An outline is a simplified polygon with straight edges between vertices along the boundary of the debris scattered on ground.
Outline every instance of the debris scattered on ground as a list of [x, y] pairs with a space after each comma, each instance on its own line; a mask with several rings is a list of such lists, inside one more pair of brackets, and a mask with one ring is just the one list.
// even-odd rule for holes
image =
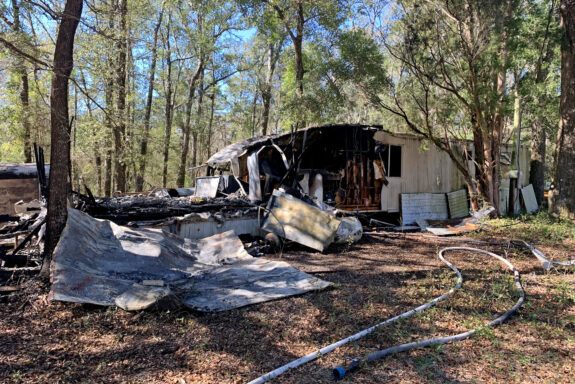
[[[566, 343], [566, 338], [573, 339], [573, 272], [564, 268], [545, 273], [531, 255], [514, 247], [508, 248], [507, 232], [491, 232], [497, 227], [489, 227], [472, 239], [433, 237], [429, 234], [410, 235], [394, 233], [384, 238], [366, 234], [352, 247], [331, 247], [324, 253], [308, 252], [302, 247], [290, 248], [282, 254], [267, 256], [274, 260], [286, 261], [298, 269], [323, 273], [328, 269], [335, 288], [232, 311], [202, 314], [186, 310], [143, 311], [136, 314], [108, 308], [45, 301], [45, 289], [34, 280], [26, 289], [0, 295], [0, 327], [3, 331], [0, 352], [7, 362], [0, 376], [1, 382], [80, 382], [86, 377], [103, 382], [136, 380], [159, 383], [245, 383], [283, 364], [375, 323], [378, 319], [404, 312], [414, 304], [429, 300], [453, 284], [452, 275], [445, 270], [435, 255], [440, 243], [457, 240], [473, 242], [481, 240], [502, 245], [485, 245], [497, 254], [505, 250], [515, 266], [522, 272], [530, 304], [503, 328], [494, 328], [460, 343], [426, 350], [416, 350], [397, 358], [388, 358], [354, 374], [350, 382], [366, 384], [381, 381], [392, 383], [429, 381], [440, 383], [457, 381], [512, 382], [518, 378], [525, 382], [569, 382], [573, 369], [573, 343]], [[286, 384], [329, 382], [332, 368], [351, 358], [422, 338], [459, 333], [474, 325], [493, 320], [493, 311], [501, 313], [514, 302], [507, 292], [511, 277], [499, 268], [496, 261], [454, 254], [453, 261], [464, 274], [466, 283], [449, 304], [396, 324], [341, 348], [282, 377], [279, 381]], [[545, 234], [524, 239], [536, 243], [549, 260], [561, 259], [575, 251], [572, 237], [545, 246]], [[11, 281], [9, 285], [22, 285]]]
[[423, 231], [426, 231], [438, 236], [447, 236], [471, 232], [480, 229], [483, 221], [495, 212], [495, 208], [491, 207], [476, 212], [470, 217], [465, 218], [461, 220], [451, 221], [443, 221], [420, 220], [418, 223]]
[[360, 221], [357, 217], [351, 216], [340, 217], [340, 224], [337, 229], [335, 238], [334, 239], [334, 243], [339, 244], [353, 243], [359, 241], [361, 238], [363, 233], [363, 229], [362, 225]]

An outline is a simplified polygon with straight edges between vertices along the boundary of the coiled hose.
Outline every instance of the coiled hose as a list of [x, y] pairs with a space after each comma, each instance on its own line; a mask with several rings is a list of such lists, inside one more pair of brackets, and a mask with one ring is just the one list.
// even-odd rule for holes
[[[442, 256], [446, 251], [457, 251], [455, 250], [477, 252], [489, 255], [501, 261], [513, 271], [515, 284], [519, 290], [521, 296], [514, 306], [507, 312], [483, 327], [459, 334], [447, 337], [431, 339], [401, 345], [389, 348], [370, 354], [366, 360], [373, 361], [393, 353], [405, 351], [416, 348], [439, 344], [444, 344], [453, 341], [462, 340], [469, 337], [482, 328], [497, 325], [503, 322], [519, 309], [525, 298], [525, 294], [520, 282], [519, 274], [515, 267], [508, 261], [504, 258], [493, 253], [480, 249], [464, 247], [449, 247], [441, 250], [438, 255], [441, 261], [450, 267], [457, 275], [457, 282], [454, 288], [430, 301], [411, 310], [386, 320], [346, 338], [304, 356], [267, 373], [252, 381], [247, 384], [261, 384], [279, 376], [291, 368], [295, 368], [329, 353], [341, 346], [353, 341], [357, 340], [383, 326], [388, 325], [398, 320], [406, 318], [424, 310], [428, 309], [449, 297], [458, 289], [460, 289], [463, 281], [462, 276], [458, 269], [451, 263]], [[333, 370], [337, 378], [342, 378], [346, 372], [341, 366]]]
[[[363, 361], [370, 362], [380, 359], [392, 354], [406, 351], [417, 348], [421, 348], [433, 345], [439, 345], [466, 339], [482, 329], [495, 326], [504, 322], [520, 308], [524, 301], [525, 297], [525, 293], [521, 285], [519, 273], [515, 267], [510, 262], [504, 258], [491, 252], [480, 249], [464, 247], [453, 247], [442, 249], [439, 253], [439, 258], [451, 268], [457, 274], [458, 278], [455, 289], [459, 289], [462, 284], [462, 275], [456, 267], [443, 257], [443, 254], [448, 251], [468, 251], [486, 254], [499, 260], [505, 264], [514, 274], [514, 281], [515, 285], [520, 292], [520, 296], [512, 308], [489, 323], [478, 328], [451, 336], [423, 340], [399, 345], [391, 347], [369, 354]], [[342, 367], [336, 367], [333, 371], [335, 378], [342, 379], [348, 370]], [[359, 360], [354, 358], [355, 362], [353, 368], [359, 366]]]

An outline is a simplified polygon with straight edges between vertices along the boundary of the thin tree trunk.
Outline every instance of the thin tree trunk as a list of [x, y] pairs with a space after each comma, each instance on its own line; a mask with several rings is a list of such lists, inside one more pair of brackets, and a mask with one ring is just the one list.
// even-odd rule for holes
[[75, 86], [71, 86], [71, 93], [73, 90], [73, 102], [74, 112], [71, 121], [71, 135], [72, 143], [70, 155], [70, 161], [69, 159], [71, 169], [70, 170], [72, 189], [72, 191], [76, 185], [79, 193], [80, 183], [80, 174], [77, 170], [77, 166], [76, 161], [72, 160], [76, 152], [77, 136], [78, 122], [77, 124], [78, 116], [78, 97], [77, 90]]
[[21, 77], [21, 86], [20, 97], [22, 108], [22, 122], [24, 130], [24, 161], [28, 163], [32, 162], [31, 145], [32, 147], [31, 138], [30, 109], [29, 106], [29, 88], [28, 75], [25, 67], [23, 67], [20, 75]]
[[[113, 174], [113, 161], [112, 140], [114, 129], [114, 122], [111, 116], [114, 111], [114, 58], [112, 46], [108, 46], [110, 50], [106, 67], [107, 71], [106, 75], [105, 94], [106, 113], [105, 120], [106, 132], [104, 136], [104, 149], [106, 147], [105, 158], [104, 196], [112, 196]], [[115, 22], [114, 18], [115, 14], [115, 6], [111, 6], [109, 12], [109, 31], [113, 31]]]
[[476, 166], [476, 170], [475, 179], [477, 183], [477, 190], [478, 198], [484, 201], [477, 201], [478, 209], [482, 203], [489, 203], [489, 183], [487, 179], [488, 170], [486, 166], [487, 162], [485, 155], [485, 142], [483, 132], [483, 130], [478, 121], [480, 117], [477, 117], [479, 113], [477, 112], [472, 119], [472, 125], [474, 152], [474, 159]]
[[127, 51], [127, 0], [119, 0], [119, 30], [120, 36], [117, 41], [117, 48], [118, 54], [115, 84], [117, 88], [116, 109], [116, 123], [113, 129], [115, 157], [115, 175], [116, 191], [126, 192], [126, 156], [125, 152], [126, 134], [126, 73]]
[[193, 167], [197, 166], [197, 154], [198, 136], [198, 132], [194, 131], [193, 133], [192, 131], [192, 161], [191, 166]]
[[157, 58], [157, 46], [158, 36], [163, 17], [163, 8], [158, 17], [158, 21], [154, 29], [151, 56], [151, 61], [149, 73], [149, 80], [144, 121], [144, 130], [142, 140], [140, 146], [140, 162], [139, 171], [136, 182], [136, 190], [142, 192], [145, 176], [147, 157], [147, 151], [150, 127], [151, 113], [153, 97]]
[[[296, 73], [296, 95], [299, 102], [303, 102], [304, 88], [303, 81], [305, 72], [303, 60], [303, 40], [304, 26], [306, 21], [302, 1], [298, 1], [296, 5], [296, 23], [295, 34], [290, 27], [290, 21], [286, 15], [285, 10], [275, 4], [271, 5], [276, 11], [280, 20], [284, 23], [286, 34], [290, 36], [294, 49], [294, 54]], [[301, 118], [296, 123], [296, 129], [305, 126], [305, 119]]]
[[[93, 142], [93, 153], [95, 164], [97, 176], [97, 189], [96, 193], [100, 196], [103, 192], [102, 187], [102, 158], [100, 152], [101, 143], [99, 137], [97, 127], [93, 126], [92, 130]], [[85, 100], [86, 106], [90, 120], [93, 121], [93, 111], [91, 102], [90, 98], [86, 96]], [[87, 89], [87, 85], [84, 74], [80, 70], [81, 79], [84, 89]]]
[[557, 217], [575, 220], [575, 0], [562, 0], [560, 6], [561, 22], [564, 32], [564, 37], [561, 49], [561, 85], [560, 108], [560, 123], [556, 148], [554, 174], [549, 199], [549, 213]]
[[186, 104], [186, 116], [184, 125], [182, 131], [183, 134], [180, 161], [177, 180], [177, 185], [179, 188], [183, 188], [185, 184], [185, 180], [189, 148], [190, 144], [191, 121], [191, 117], [193, 106], [193, 102], [195, 95], [198, 80], [201, 74], [204, 70], [204, 62], [203, 57], [200, 57], [196, 70], [190, 82], [188, 97]]
[[[531, 151], [530, 164], [529, 181], [533, 186], [537, 202], [540, 206], [544, 200], [545, 168], [546, 144], [546, 133], [545, 126], [540, 116], [537, 116], [532, 124], [531, 135], [531, 143], [530, 147]], [[534, 100], [534, 105], [539, 105], [539, 99], [537, 96]]]
[[207, 131], [207, 142], [206, 146], [207, 152], [207, 158], [208, 160], [211, 156], [211, 144], [213, 125], [214, 116], [215, 108], [215, 100], [216, 96], [215, 91], [208, 97], [211, 99], [210, 112], [210, 116]]
[[[20, 79], [20, 100], [22, 111], [22, 120], [24, 143], [23, 154], [24, 152], [24, 161], [28, 163], [32, 162], [31, 145], [32, 147], [31, 138], [31, 132], [29, 104], [29, 87], [28, 76], [24, 60], [18, 59], [16, 63], [17, 68], [16, 69], [17, 74]], [[14, 33], [18, 35], [22, 33], [22, 29], [20, 19], [20, 6], [17, 0], [12, 0], [13, 16], [13, 22], [12, 29]]]
[[204, 90], [203, 88], [204, 84], [204, 70], [202, 70], [199, 81], [198, 94], [198, 107], [197, 111], [195, 128], [192, 135], [193, 137], [192, 163], [192, 167], [197, 166], [198, 162], [198, 136], [201, 130], [200, 128], [201, 124], [202, 111]]
[[255, 137], [256, 135], [257, 118], [256, 115], [257, 103], [258, 95], [258, 91], [257, 86], [254, 90], [254, 95], [252, 103], [251, 125], [252, 129], [252, 137]]
[[272, 94], [272, 87], [273, 77], [278, 56], [275, 53], [275, 47], [273, 43], [268, 43], [268, 57], [266, 77], [265, 84], [262, 91], [262, 105], [263, 103], [262, 121], [260, 133], [260, 136], [264, 136], [268, 134], [268, 128]]
[[165, 133], [164, 142], [163, 161], [162, 184], [164, 188], [167, 186], [168, 162], [169, 156], [169, 150], [171, 138], [172, 118], [173, 105], [172, 100], [172, 77], [171, 73], [172, 69], [171, 55], [170, 50], [170, 29], [171, 19], [170, 16], [167, 26], [165, 46], [166, 48], [166, 59], [167, 77], [166, 92], [165, 99], [166, 97], [165, 112]]
[[[303, 59], [303, 39], [304, 25], [305, 21], [302, 2], [298, 2], [297, 7], [296, 33], [295, 35], [289, 31], [294, 47], [296, 70], [296, 93], [299, 103], [303, 102], [304, 88], [304, 75], [305, 73]], [[304, 127], [306, 123], [305, 119], [301, 118], [296, 123], [296, 129]]]
[[296, 92], [300, 101], [303, 97], [304, 90], [303, 86], [304, 70], [302, 44], [303, 46], [303, 33], [305, 20], [304, 17], [303, 6], [301, 2], [298, 2], [297, 7], [297, 16], [296, 35], [293, 41], [295, 53], [296, 67]]
[[[128, 85], [127, 92], [127, 98], [129, 101], [127, 104], [126, 133], [124, 146], [126, 162], [126, 190], [132, 190], [135, 186], [138, 173], [137, 170], [137, 166], [138, 160], [135, 155], [136, 151], [136, 109], [136, 71], [135, 62], [133, 54], [133, 46], [132, 41], [128, 39], [128, 46], [127, 50], [128, 54], [127, 78], [126, 80]], [[128, 24], [128, 30], [131, 30], [131, 26]]]
[[68, 80], [73, 67], [73, 51], [75, 34], [82, 12], [83, 0], [67, 0], [58, 32], [54, 55], [50, 103], [51, 107], [51, 154], [50, 158], [51, 168], [49, 183], [48, 213], [47, 222], [47, 236], [44, 263], [42, 269], [44, 275], [48, 275], [51, 256], [67, 220], [67, 200], [69, 188], [69, 181], [70, 129], [68, 111]]

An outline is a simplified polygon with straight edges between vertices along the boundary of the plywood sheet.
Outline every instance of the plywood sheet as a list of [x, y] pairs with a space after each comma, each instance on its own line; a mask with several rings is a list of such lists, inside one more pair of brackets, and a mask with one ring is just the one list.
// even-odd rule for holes
[[333, 242], [338, 228], [340, 224], [340, 220], [313, 206], [282, 192], [275, 190], [268, 204], [268, 211], [270, 212], [266, 217], [261, 229], [272, 232], [279, 236], [317, 250], [322, 251]]
[[401, 194], [401, 205], [402, 225], [415, 224], [417, 220], [443, 220], [448, 219], [448, 209], [445, 194], [423, 193], [419, 193], [415, 194]]
[[[319, 279], [293, 268], [287, 263], [252, 257], [247, 253], [238, 237], [231, 231], [220, 234], [198, 241], [189, 240], [155, 229], [134, 229], [117, 225], [109, 221], [95, 219], [79, 211], [70, 209], [67, 223], [54, 254], [51, 269], [52, 287], [50, 297], [55, 300], [103, 305], [107, 306], [116, 304], [128, 309], [139, 309], [148, 307], [169, 294], [189, 307], [201, 311], [221, 311], [289, 296], [327, 287], [330, 283]], [[145, 285], [145, 281], [162, 281], [165, 287], [150, 287]]]

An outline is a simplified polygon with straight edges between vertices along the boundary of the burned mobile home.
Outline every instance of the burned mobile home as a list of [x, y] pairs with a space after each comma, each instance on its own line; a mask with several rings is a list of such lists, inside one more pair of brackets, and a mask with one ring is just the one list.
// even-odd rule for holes
[[[388, 132], [381, 126], [350, 124], [335, 124], [310, 127], [290, 133], [254, 138], [228, 146], [212, 156], [207, 162], [208, 175], [232, 174], [252, 201], [266, 200], [275, 185], [284, 185], [296, 187], [298, 183], [304, 193], [343, 211], [366, 212], [372, 211], [387, 212], [401, 212], [402, 195], [413, 194], [442, 194], [440, 200], [448, 200], [444, 194], [465, 188], [465, 180], [446, 153], [435, 148], [424, 149], [426, 143], [419, 137], [412, 134]], [[512, 145], [502, 145], [501, 214], [505, 213], [509, 191], [508, 172], [511, 166]], [[470, 174], [475, 175], [472, 143], [461, 144], [454, 141], [455, 145], [468, 152]], [[519, 157], [520, 169], [528, 170], [529, 151], [521, 146]], [[520, 172], [518, 186], [524, 186], [526, 179], [525, 172]], [[427, 198], [432, 204], [434, 198]]]

